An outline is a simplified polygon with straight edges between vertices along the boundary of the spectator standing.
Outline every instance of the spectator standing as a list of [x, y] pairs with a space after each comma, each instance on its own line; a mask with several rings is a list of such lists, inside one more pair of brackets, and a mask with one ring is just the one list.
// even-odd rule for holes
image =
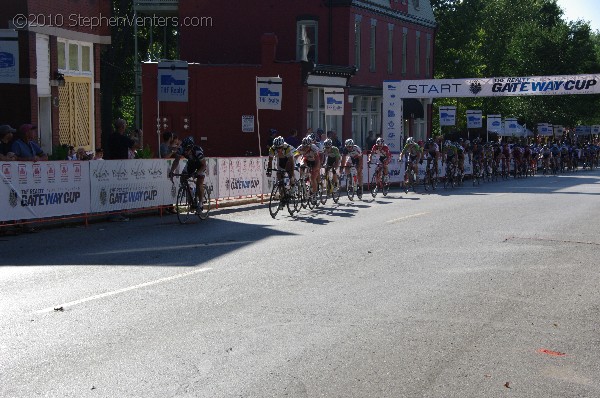
[[297, 148], [301, 143], [300, 139], [298, 137], [298, 132], [296, 129], [292, 129], [289, 136], [285, 138], [285, 142], [295, 148]]
[[115, 122], [115, 129], [113, 133], [109, 136], [109, 146], [108, 159], [129, 159], [129, 149], [133, 147], [134, 143], [133, 140], [126, 136], [125, 133], [127, 125], [125, 119], [117, 119]]
[[176, 151], [176, 147], [174, 147], [174, 134], [171, 132], [163, 132], [162, 137], [162, 142], [160, 145], [160, 158], [170, 158], [174, 155]]
[[76, 160], [90, 160], [90, 158], [89, 156], [83, 147], [79, 147], [77, 150], [76, 155]]
[[6, 161], [17, 160], [16, 156], [12, 150], [12, 143], [14, 135], [17, 131], [9, 125], [2, 125], [0, 128], [0, 161]]
[[372, 147], [376, 144], [376, 139], [372, 130], [370, 130], [367, 135], [365, 142], [365, 149], [369, 151], [370, 151]]
[[48, 157], [37, 143], [37, 127], [30, 124], [23, 124], [19, 129], [17, 140], [14, 141], [12, 145], [12, 152], [14, 152], [18, 160], [27, 161], [47, 161]]
[[94, 156], [92, 160], [104, 160], [103, 157], [104, 153], [102, 148], [97, 148], [95, 152]]
[[334, 130], [333, 129], [330, 133], [329, 137], [332, 141], [333, 146], [338, 147], [336, 148], [340, 149], [342, 145], [341, 142], [337, 136], [337, 132]]
[[77, 160], [77, 154], [75, 150], [74, 146], [69, 146], [66, 160]]

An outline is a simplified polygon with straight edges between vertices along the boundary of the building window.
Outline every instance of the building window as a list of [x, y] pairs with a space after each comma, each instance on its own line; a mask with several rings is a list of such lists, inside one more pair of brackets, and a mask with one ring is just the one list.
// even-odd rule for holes
[[304, 61], [309, 61], [314, 63], [318, 63], [318, 44], [317, 40], [318, 36], [318, 22], [313, 20], [297, 21], [297, 60]]
[[376, 68], [376, 30], [377, 20], [375, 19], [371, 19], [370, 38], [370, 70], [371, 72], [375, 72]]
[[431, 76], [431, 71], [430, 73], [431, 67], [431, 34], [427, 34], [426, 53], [425, 75], [426, 78], [428, 78]]
[[358, 145], [365, 149], [372, 149], [370, 148], [365, 148], [366, 139], [369, 131], [373, 131], [376, 135], [380, 131], [381, 113], [381, 97], [361, 96], [355, 96], [353, 100], [352, 125], [352, 137]]
[[415, 75], [419, 77], [420, 71], [420, 60], [421, 48], [420, 44], [421, 40], [420, 36], [420, 32], [416, 32], [416, 38], [415, 59]]
[[354, 31], [354, 38], [355, 44], [354, 42], [355, 50], [354, 48], [355, 64], [358, 71], [361, 65], [361, 26], [362, 18], [359, 14], [355, 16]]
[[57, 42], [57, 48], [58, 64], [58, 68], [61, 69], [66, 69], [66, 43], [64, 42], [59, 42], [61, 41]]
[[57, 63], [59, 71], [73, 75], [91, 75], [93, 71], [93, 46], [91, 43], [72, 41], [58, 38], [57, 43]]
[[403, 32], [402, 51], [402, 75], [405, 76], [407, 72], [407, 50], [408, 34], [408, 30], [407, 28], [403, 28]]
[[393, 74], [393, 53], [394, 31], [394, 25], [392, 24], [388, 24], [388, 57], [387, 70], [389, 74]]

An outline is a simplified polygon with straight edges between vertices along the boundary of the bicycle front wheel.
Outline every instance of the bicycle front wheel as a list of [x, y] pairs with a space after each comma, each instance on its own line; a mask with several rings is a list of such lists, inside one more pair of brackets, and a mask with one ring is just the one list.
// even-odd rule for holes
[[191, 205], [193, 200], [191, 190], [187, 187], [182, 186], [178, 190], [177, 197], [176, 210], [178, 219], [181, 224], [185, 224], [190, 218], [193, 212], [191, 210]]
[[374, 199], [377, 195], [378, 191], [377, 176], [377, 171], [376, 174], [375, 172], [371, 178], [370, 186], [371, 184], [371, 194]]
[[346, 185], [347, 195], [349, 199], [349, 200], [353, 201], [354, 196], [354, 192], [353, 177], [351, 176], [347, 176], [346, 179]]
[[211, 204], [210, 201], [210, 193], [207, 186], [205, 185], [204, 184], [203, 191], [204, 191], [203, 196], [203, 202], [199, 207], [197, 211], [197, 214], [200, 219], [203, 220], [207, 219], [210, 209]]
[[279, 183], [275, 183], [272, 190], [269, 202], [269, 211], [272, 218], [275, 218], [277, 214], [282, 207], [282, 193], [281, 195], [282, 188]]
[[320, 194], [320, 201], [322, 205], [325, 205], [327, 201], [328, 197], [330, 193], [328, 185], [328, 180], [325, 175], [321, 175], [320, 184], [320, 188], [319, 192]]

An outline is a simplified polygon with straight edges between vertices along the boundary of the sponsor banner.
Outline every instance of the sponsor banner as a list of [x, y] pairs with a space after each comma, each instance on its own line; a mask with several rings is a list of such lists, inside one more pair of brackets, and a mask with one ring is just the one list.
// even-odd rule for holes
[[591, 126], [576, 126], [575, 131], [576, 135], [580, 135], [583, 136], [592, 134], [592, 131]]
[[600, 125], [593, 125], [592, 127], [591, 125], [591, 130], [592, 134], [600, 134]]
[[102, 212], [151, 207], [173, 204], [175, 200], [174, 190], [176, 192], [177, 184], [172, 184], [168, 177], [171, 161], [166, 159], [138, 159], [134, 160], [111, 160], [89, 161], [91, 194], [91, 212]]
[[518, 123], [516, 118], [506, 118], [504, 124], [504, 134], [502, 135], [511, 136], [518, 136], [522, 133], [522, 129]]
[[382, 135], [386, 143], [392, 152], [400, 152], [402, 149], [402, 143], [404, 142], [403, 131], [403, 104], [400, 93], [400, 81], [384, 81], [382, 114]]
[[344, 93], [343, 89], [326, 88], [324, 89], [325, 111], [325, 115], [344, 115]]
[[467, 110], [466, 114], [467, 116], [467, 128], [470, 129], [478, 128], [482, 128], [482, 111], [480, 110]]
[[565, 131], [564, 126], [556, 125], [553, 126], [554, 135], [558, 137], [562, 136], [563, 135]]
[[543, 136], [551, 136], [553, 133], [552, 129], [549, 124], [545, 123], [538, 123], [538, 128], [537, 126], [538, 134], [538, 135]]
[[158, 63], [158, 101], [165, 102], [188, 102], [188, 63], [185, 61], [162, 61]]
[[445, 107], [441, 107], [439, 108], [440, 116], [440, 126], [455, 126], [456, 124], [456, 107], [454, 106], [447, 106]]
[[502, 120], [501, 115], [487, 115], [487, 131], [490, 132], [501, 133], [502, 131]]
[[4, 83], [19, 84], [19, 51], [18, 32], [11, 29], [0, 29], [0, 84]]
[[262, 109], [281, 110], [282, 100], [282, 79], [278, 77], [257, 77], [256, 84], [256, 103], [257, 109]]
[[403, 98], [432, 98], [455, 97], [491, 97], [533, 95], [559, 95], [582, 94], [596, 94], [600, 93], [599, 75], [565, 75], [559, 76], [511, 77], [487, 78], [445, 79], [411, 80], [399, 82]]
[[218, 191], [219, 197], [235, 197], [255, 195], [259, 195], [263, 193], [263, 180], [265, 172], [263, 159], [256, 157], [242, 157], [240, 158], [222, 158], [218, 160]]
[[60, 162], [7, 162], [1, 163], [2, 179], [0, 186], [0, 199], [1, 203], [0, 221], [6, 221], [34, 219], [88, 213], [90, 212], [89, 162], [62, 161]]

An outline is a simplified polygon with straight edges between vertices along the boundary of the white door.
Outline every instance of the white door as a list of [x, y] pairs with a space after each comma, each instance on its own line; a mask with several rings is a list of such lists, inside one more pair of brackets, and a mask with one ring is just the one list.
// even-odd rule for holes
[[51, 96], [50, 85], [50, 71], [49, 48], [49, 40], [48, 35], [36, 34], [36, 70], [37, 90], [38, 96]]
[[52, 101], [50, 96], [46, 96], [44, 97], [39, 97], [38, 104], [39, 105], [38, 110], [38, 132], [41, 143], [41, 147], [45, 153], [50, 154], [52, 153], [52, 120], [51, 113]]

